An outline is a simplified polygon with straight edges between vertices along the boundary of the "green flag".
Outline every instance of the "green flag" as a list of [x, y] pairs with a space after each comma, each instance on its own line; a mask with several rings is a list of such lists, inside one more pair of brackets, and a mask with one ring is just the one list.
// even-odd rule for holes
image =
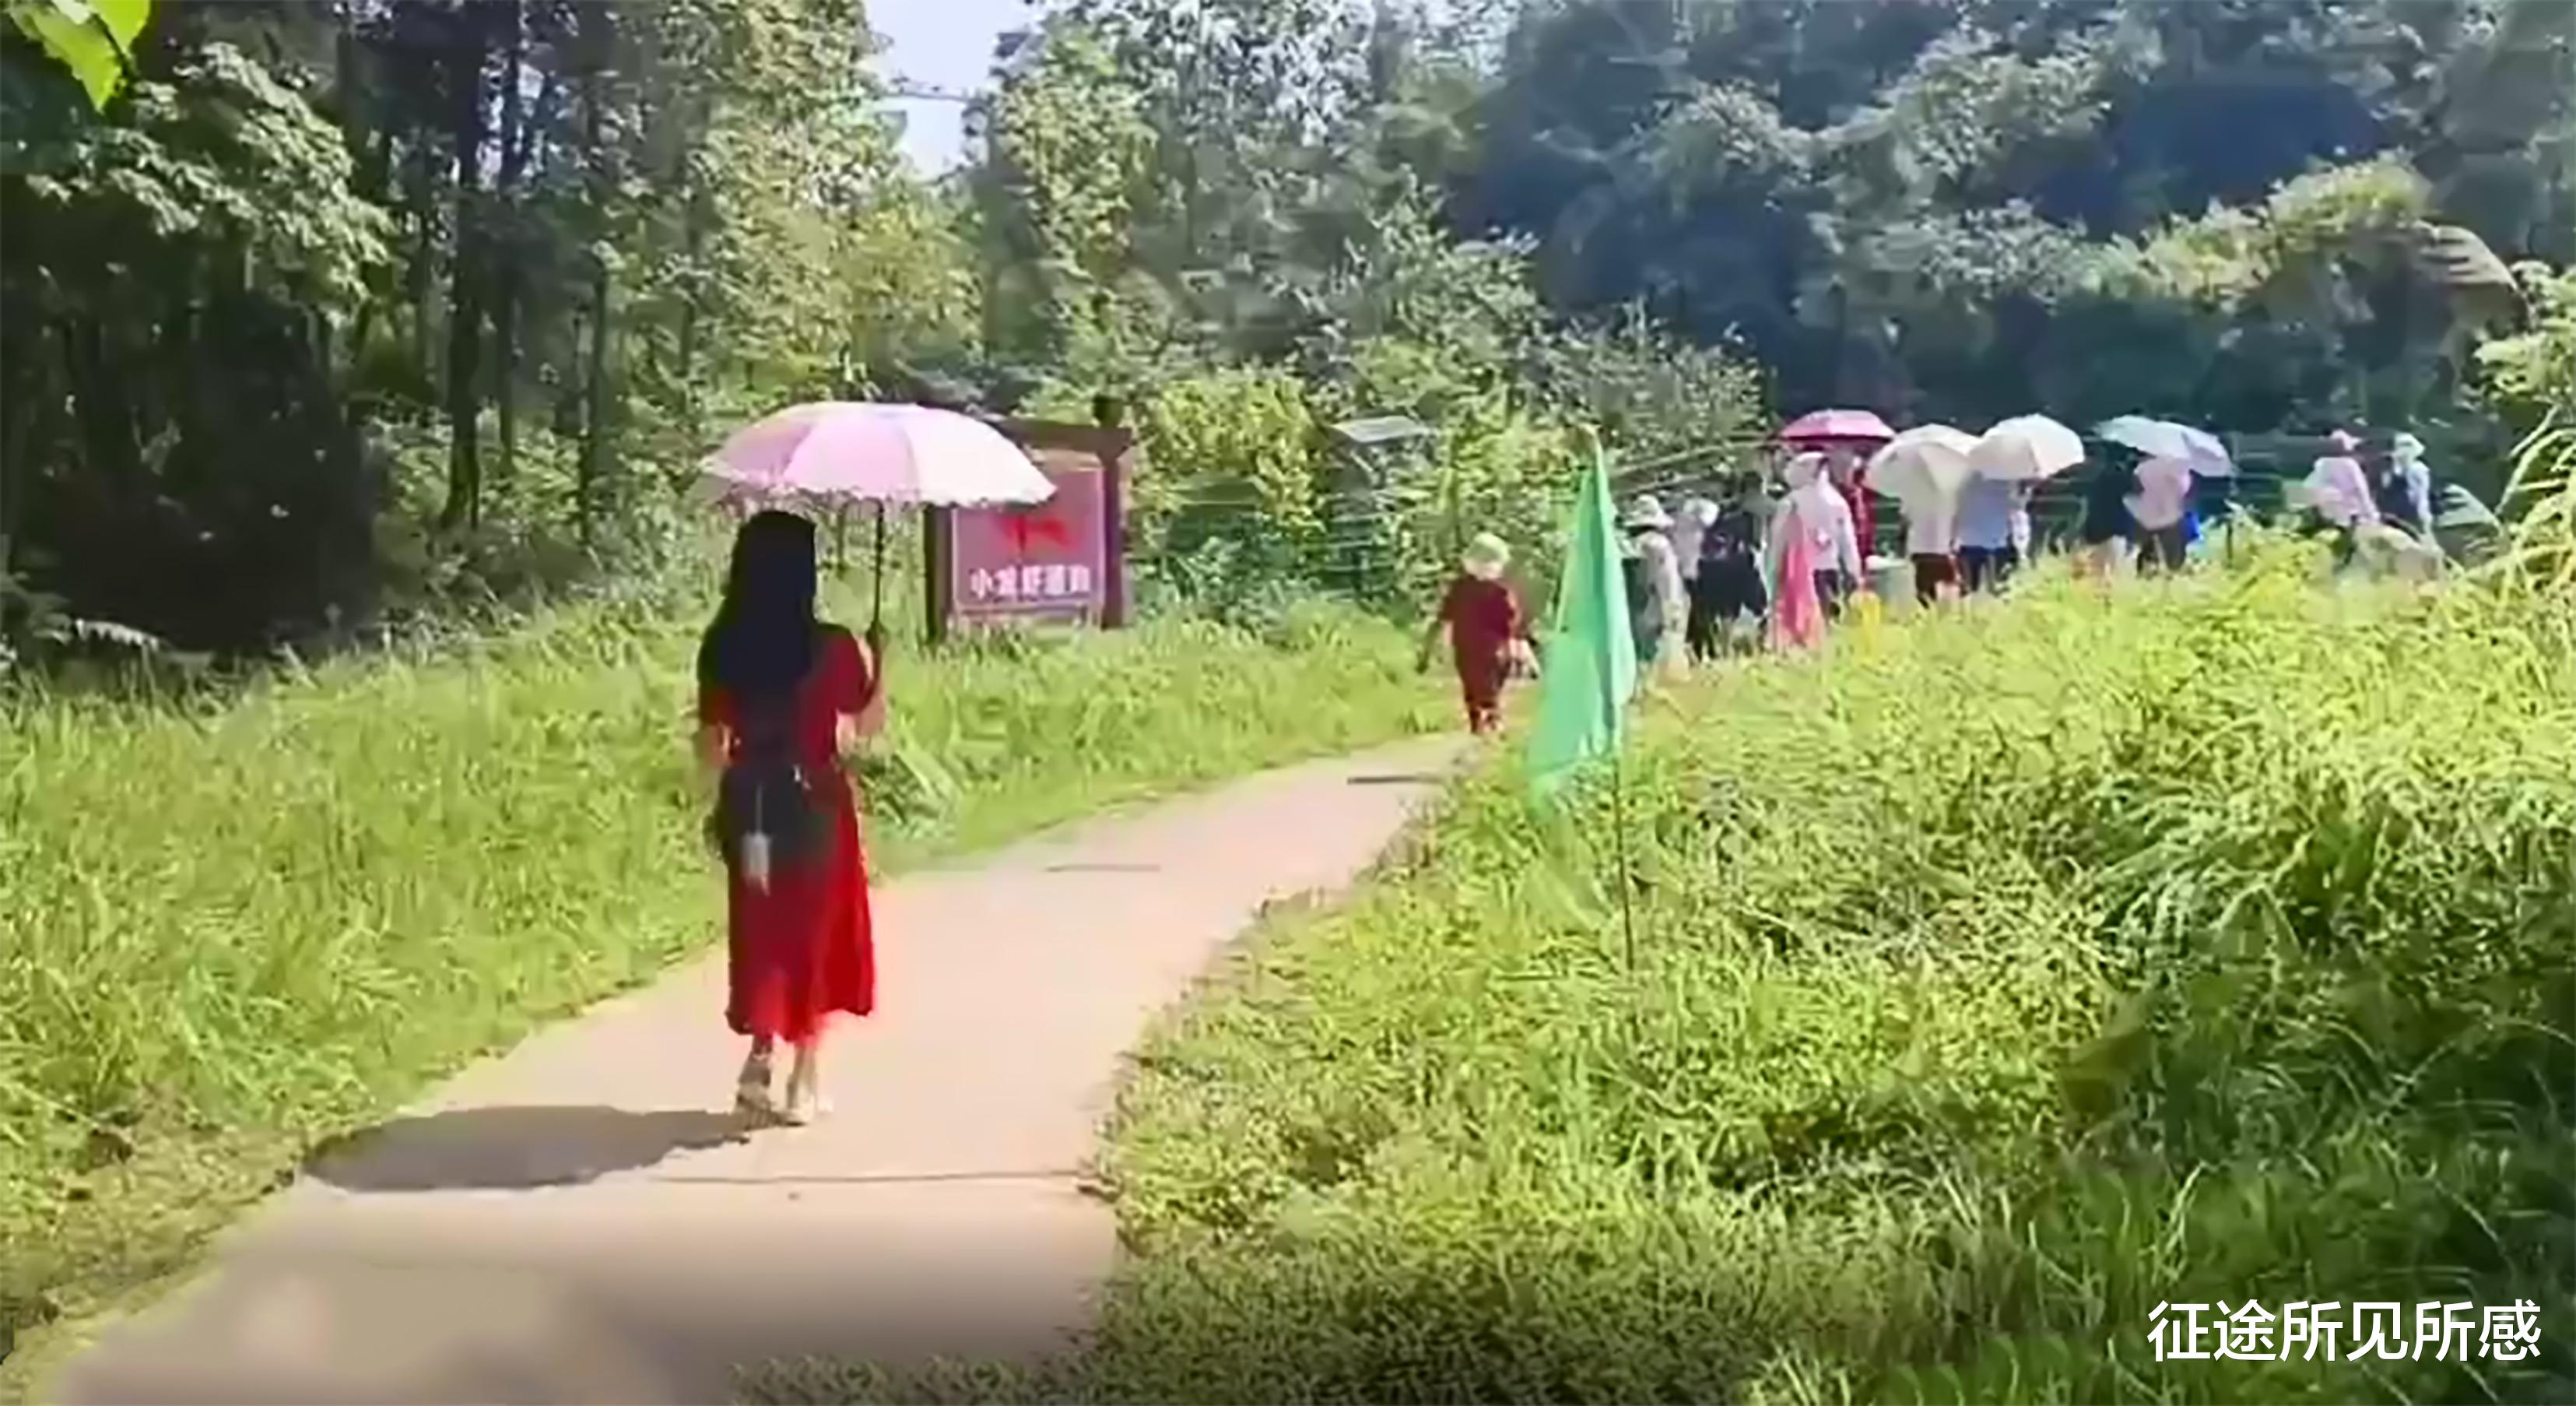
[[1554, 793], [1581, 762], [1612, 753], [1620, 743], [1625, 707], [1637, 684], [1638, 662], [1626, 598], [1606, 460], [1597, 447], [1574, 506], [1571, 529], [1546, 643], [1538, 720], [1530, 745], [1528, 764], [1535, 790], [1542, 799]]

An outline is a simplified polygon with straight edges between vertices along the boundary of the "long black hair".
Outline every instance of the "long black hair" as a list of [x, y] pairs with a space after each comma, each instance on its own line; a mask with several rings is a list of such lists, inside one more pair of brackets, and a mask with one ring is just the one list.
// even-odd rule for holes
[[739, 698], [771, 698], [797, 688], [812, 667], [821, 634], [815, 611], [818, 578], [815, 529], [810, 520], [784, 512], [762, 510], [743, 523], [735, 540], [722, 600], [701, 641], [696, 667], [701, 688], [720, 688]]

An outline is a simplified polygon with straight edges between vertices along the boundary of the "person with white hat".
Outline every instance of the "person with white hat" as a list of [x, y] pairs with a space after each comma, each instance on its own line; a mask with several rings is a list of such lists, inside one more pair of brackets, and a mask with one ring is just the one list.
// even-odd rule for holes
[[1719, 516], [1719, 506], [1704, 496], [1694, 496], [1684, 500], [1667, 535], [1673, 544], [1685, 593], [1689, 592], [1696, 578], [1702, 543], [1708, 530]]
[[2411, 433], [2400, 431], [2391, 438], [2389, 453], [2372, 484], [2374, 502], [2382, 518], [2426, 543], [2432, 540], [2431, 472], [2424, 462], [2424, 444]]
[[1670, 533], [1674, 522], [1657, 497], [1650, 494], [1635, 498], [1621, 524], [1630, 536], [1622, 564], [1640, 668], [1673, 678], [1683, 671], [1687, 609], [1679, 561]]
[[2356, 456], [2361, 442], [2348, 432], [2339, 429], [2328, 435], [2329, 454], [2316, 459], [2308, 476], [2295, 486], [2292, 497], [2309, 509], [2320, 528], [2332, 534], [2335, 562], [2338, 567], [2350, 564], [2361, 534], [2380, 525], [2380, 516], [2366, 473]]
[[1765, 574], [1773, 600], [1786, 598], [1782, 578], [1792, 534], [1805, 533], [1806, 559], [1811, 563], [1814, 591], [1826, 619], [1837, 617], [1848, 594], [1865, 584], [1865, 566], [1848, 499], [1825, 475], [1824, 456], [1806, 452], [1793, 457], [1783, 473], [1789, 490], [1782, 500], [1766, 546]]
[[1452, 580], [1422, 642], [1418, 667], [1428, 670], [1432, 650], [1443, 630], [1450, 635], [1454, 663], [1470, 732], [1483, 737], [1499, 728], [1501, 693], [1516, 657], [1526, 657], [1525, 622], [1516, 595], [1504, 577], [1511, 557], [1507, 543], [1491, 533], [1480, 533], [1471, 540], [1462, 556], [1460, 573]]

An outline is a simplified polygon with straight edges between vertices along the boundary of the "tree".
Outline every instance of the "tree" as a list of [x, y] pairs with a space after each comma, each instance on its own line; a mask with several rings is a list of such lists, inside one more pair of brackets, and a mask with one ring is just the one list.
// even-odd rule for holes
[[[168, 0], [132, 45], [111, 103], [57, 63], [39, 26], [1, 28], [0, 219], [0, 526], [13, 593], [140, 625], [192, 646], [239, 650], [361, 628], [381, 613], [569, 584], [671, 541], [675, 485], [728, 419], [830, 389], [844, 369], [964, 356], [964, 264], [944, 206], [900, 165], [864, 59], [872, 42], [853, 0], [678, 0], [654, 5], [533, 0]], [[12, 17], [85, 11], [103, 25], [140, 5], [15, 0]], [[870, 261], [943, 253], [950, 271], [925, 286]]]

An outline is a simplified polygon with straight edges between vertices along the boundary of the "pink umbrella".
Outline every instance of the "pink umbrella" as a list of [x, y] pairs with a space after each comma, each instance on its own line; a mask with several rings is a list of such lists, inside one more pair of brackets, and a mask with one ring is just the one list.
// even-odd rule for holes
[[735, 512], [773, 506], [792, 510], [841, 509], [856, 501], [876, 504], [875, 564], [877, 616], [868, 633], [882, 655], [881, 603], [885, 545], [884, 504], [975, 506], [1040, 503], [1053, 495], [1055, 487], [1014, 443], [987, 424], [957, 413], [909, 404], [814, 402], [782, 409], [735, 433], [703, 466], [699, 492]]
[[815, 402], [783, 409], [735, 433], [705, 465], [701, 488], [728, 505], [775, 504], [921, 503], [960, 506], [1042, 502], [1053, 494], [1053, 485], [1016, 445], [989, 425], [953, 412], [906, 404]]
[[1793, 421], [1781, 431], [1779, 438], [1788, 444], [1845, 441], [1879, 444], [1895, 439], [1895, 433], [1878, 415], [1863, 409], [1834, 408], [1813, 411]]

